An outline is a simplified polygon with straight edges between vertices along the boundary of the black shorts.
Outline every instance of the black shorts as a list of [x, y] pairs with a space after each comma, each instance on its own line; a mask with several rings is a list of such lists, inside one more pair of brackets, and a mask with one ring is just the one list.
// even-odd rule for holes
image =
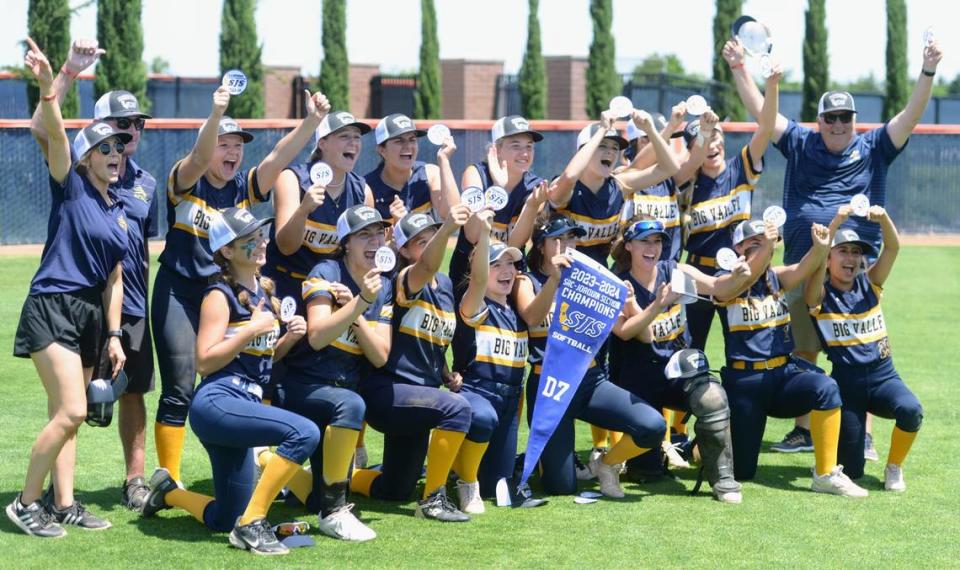
[[[148, 318], [122, 314], [121, 327], [123, 334], [120, 341], [126, 357], [124, 369], [129, 381], [125, 394], [143, 394], [154, 390], [154, 361], [152, 339]], [[94, 373], [94, 378], [109, 378], [113, 368], [106, 348], [109, 338], [105, 338], [102, 343], [102, 349], [98, 366]]]
[[27, 358], [33, 353], [45, 349], [51, 344], [56, 343], [80, 355], [84, 368], [92, 367], [97, 363], [100, 350], [104, 322], [101, 291], [93, 287], [73, 292], [31, 295], [24, 302], [15, 338], [14, 355], [18, 357]]

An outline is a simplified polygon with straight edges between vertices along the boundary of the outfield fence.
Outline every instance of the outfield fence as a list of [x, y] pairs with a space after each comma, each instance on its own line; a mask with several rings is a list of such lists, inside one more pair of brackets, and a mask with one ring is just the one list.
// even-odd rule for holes
[[[902, 231], [912, 233], [960, 233], [960, 125], [920, 125], [889, 173], [886, 206]], [[45, 240], [50, 201], [47, 168], [24, 120], [0, 120], [0, 147], [3, 151], [0, 161], [0, 245], [41, 243]], [[140, 165], [163, 181], [172, 165], [192, 148], [201, 121], [193, 119], [148, 120], [136, 158]], [[550, 177], [560, 173], [575, 150], [576, 133], [587, 123], [566, 121], [531, 121], [532, 127], [544, 133], [545, 139], [537, 145], [533, 170], [541, 176]], [[470, 164], [484, 158], [492, 121], [443, 121], [452, 130], [458, 149], [453, 160], [453, 168], [457, 176]], [[256, 135], [256, 139], [245, 147], [244, 167], [254, 166], [296, 122], [288, 120], [251, 120], [239, 122]], [[755, 209], [761, 210], [768, 205], [781, 203], [785, 161], [776, 149], [770, 148], [766, 154], [766, 166], [755, 196]], [[750, 123], [728, 123], [724, 125], [728, 155], [748, 141], [756, 125]], [[363, 137], [364, 148], [356, 167], [357, 173], [366, 173], [375, 167], [378, 161], [371, 132]], [[419, 159], [434, 163], [437, 148], [424, 138], [420, 144]], [[166, 201], [159, 197], [161, 238], [166, 232]], [[71, 120], [67, 124], [70, 140], [85, 121]], [[299, 160], [305, 160], [310, 152], [308, 147], [300, 153]], [[432, 121], [417, 121], [418, 126], [428, 127]], [[861, 129], [873, 128], [878, 125], [860, 125]]]

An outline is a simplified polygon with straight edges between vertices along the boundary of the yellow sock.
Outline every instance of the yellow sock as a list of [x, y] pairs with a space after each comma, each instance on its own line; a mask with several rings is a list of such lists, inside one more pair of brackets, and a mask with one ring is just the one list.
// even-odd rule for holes
[[159, 466], [168, 470], [172, 478], [176, 481], [181, 481], [181, 472], [180, 472], [182, 452], [186, 433], [184, 426], [171, 426], [157, 422], [155, 425], [155, 442], [158, 458]]
[[900, 429], [901, 428], [894, 427], [891, 437], [891, 445], [888, 456], [888, 463], [901, 466], [905, 460], [918, 433], [919, 432], [907, 432]]
[[369, 497], [371, 493], [371, 488], [374, 480], [383, 473], [372, 469], [360, 469], [354, 471], [349, 485], [351, 492], [353, 492]]
[[607, 446], [608, 430], [595, 426], [591, 424], [590, 426], [593, 444], [593, 448], [603, 448]]
[[602, 460], [604, 464], [611, 465], [615, 465], [647, 452], [651, 448], [641, 448], [637, 446], [631, 436], [625, 434], [617, 444], [612, 447], [604, 456]]
[[815, 461], [815, 467], [817, 475], [824, 475], [830, 473], [836, 465], [841, 419], [840, 407], [828, 410], [814, 410], [810, 412], [810, 431], [814, 447]]
[[518, 419], [523, 421], [523, 410], [525, 402], [525, 392], [521, 392], [520, 397], [518, 408]]
[[244, 525], [265, 518], [270, 505], [282, 489], [300, 468], [300, 465], [281, 456], [275, 454], [264, 468], [260, 478], [254, 490], [251, 498], [244, 512], [240, 518], [239, 524]]
[[609, 437], [610, 445], [613, 446], [620, 442], [624, 435], [624, 432], [613, 431], [609, 431]]
[[347, 479], [360, 432], [356, 430], [331, 426], [326, 426], [323, 442], [323, 471], [322, 476], [327, 484], [337, 483]]
[[683, 422], [685, 414], [684, 412], [674, 410], [672, 413], [672, 418], [671, 427], [674, 432], [678, 434], [687, 434], [687, 424]]
[[204, 512], [207, 505], [213, 501], [213, 497], [177, 488], [167, 493], [165, 497], [165, 501], [168, 505], [180, 508], [187, 511], [199, 522], [204, 523]]
[[365, 434], [367, 427], [367, 423], [363, 421], [355, 446], [356, 448], [360, 448], [365, 447]]
[[481, 461], [485, 452], [489, 445], [489, 442], [479, 443], [465, 439], [461, 445], [457, 460], [460, 464], [457, 473], [461, 480], [465, 482], [472, 483], [478, 481], [478, 473]]
[[466, 433], [440, 429], [434, 429], [431, 434], [427, 456], [426, 478], [423, 496], [425, 498], [444, 485], [448, 477], [451, 467], [465, 437]]

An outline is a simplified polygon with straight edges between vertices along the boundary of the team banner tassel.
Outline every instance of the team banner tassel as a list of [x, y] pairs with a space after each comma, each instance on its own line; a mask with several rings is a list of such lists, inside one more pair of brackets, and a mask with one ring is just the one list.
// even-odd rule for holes
[[524, 485], [537, 463], [543, 450], [565, 413], [591, 362], [610, 333], [626, 298], [626, 286], [607, 269], [582, 253], [568, 249], [566, 255], [572, 260], [571, 267], [563, 269], [555, 303], [557, 309], [549, 326], [538, 395], [536, 399], [520, 485]]

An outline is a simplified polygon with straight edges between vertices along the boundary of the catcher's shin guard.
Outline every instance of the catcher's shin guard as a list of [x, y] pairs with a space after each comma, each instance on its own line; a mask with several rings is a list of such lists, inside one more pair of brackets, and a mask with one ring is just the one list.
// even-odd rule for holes
[[[739, 492], [741, 485], [735, 480], [732, 448], [729, 431], [730, 412], [725, 392], [716, 378], [709, 374], [703, 374], [687, 379], [684, 389], [688, 396], [688, 402], [693, 415], [697, 418], [695, 423], [696, 439], [702, 461], [701, 477], [705, 476], [707, 480], [716, 492], [722, 493]], [[694, 492], [699, 489], [699, 480]]]

